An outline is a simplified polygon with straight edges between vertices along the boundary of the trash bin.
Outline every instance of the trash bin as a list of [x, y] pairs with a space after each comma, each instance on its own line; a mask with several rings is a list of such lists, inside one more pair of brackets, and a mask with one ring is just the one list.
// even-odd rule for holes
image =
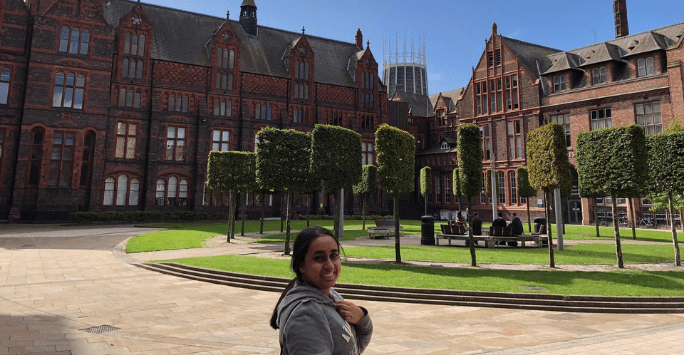
[[540, 230], [542, 225], [546, 225], [546, 219], [543, 217], [538, 217], [534, 218], [535, 229], [535, 233], [539, 234]]
[[421, 217], [421, 245], [435, 245], [434, 230], [434, 220], [433, 216], [426, 215]]

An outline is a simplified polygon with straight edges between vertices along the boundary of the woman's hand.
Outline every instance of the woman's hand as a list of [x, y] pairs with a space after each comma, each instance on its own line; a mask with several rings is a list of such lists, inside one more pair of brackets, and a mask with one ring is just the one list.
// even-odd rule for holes
[[347, 301], [336, 301], [336, 308], [337, 312], [341, 315], [343, 319], [349, 323], [354, 324], [358, 323], [362, 319], [366, 316], [362, 309], [351, 302]]

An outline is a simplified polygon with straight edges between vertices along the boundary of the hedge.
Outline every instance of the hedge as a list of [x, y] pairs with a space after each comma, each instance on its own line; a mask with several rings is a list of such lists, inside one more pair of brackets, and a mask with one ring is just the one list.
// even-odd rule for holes
[[457, 139], [458, 143], [457, 147], [458, 167], [460, 173], [461, 191], [464, 196], [472, 197], [477, 196], [481, 193], [482, 179], [482, 146], [481, 133], [478, 126], [473, 124], [468, 124], [461, 126], [458, 130], [458, 134]]
[[362, 168], [362, 172], [361, 181], [353, 187], [353, 194], [360, 195], [369, 194], [373, 194], [377, 192], [377, 167], [373, 165], [364, 165]]
[[431, 167], [427, 166], [424, 166], [420, 171], [420, 191], [421, 195], [426, 196], [432, 192], [432, 178]]
[[415, 139], [410, 133], [383, 123], [376, 132], [376, 147], [378, 167], [378, 173], [380, 180], [381, 186], [393, 196], [399, 196], [400, 194], [414, 191], [415, 167]]
[[551, 190], [562, 187], [570, 177], [570, 165], [566, 146], [565, 133], [563, 126], [554, 122], [540, 127], [529, 133], [527, 137], [527, 159], [530, 185], [537, 190]]
[[112, 223], [110, 222], [123, 223], [152, 222], [181, 222], [211, 220], [226, 220], [228, 213], [225, 211], [205, 211], [201, 212], [189, 211], [125, 211], [121, 212], [115, 211], [109, 211], [105, 212], [74, 212], [70, 214], [71, 220], [76, 223], [82, 224], [91, 223]]
[[337, 126], [316, 124], [312, 132], [310, 170], [314, 175], [322, 180], [324, 193], [333, 194], [344, 188], [348, 191], [352, 191], [352, 186], [356, 184], [361, 180], [362, 172], [362, 142], [359, 134], [349, 129]]

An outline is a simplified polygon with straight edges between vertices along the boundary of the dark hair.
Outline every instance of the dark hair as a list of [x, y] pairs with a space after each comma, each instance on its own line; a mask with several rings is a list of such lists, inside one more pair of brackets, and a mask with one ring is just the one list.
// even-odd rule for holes
[[518, 216], [517, 215], [517, 213], [513, 212], [512, 215], [514, 217]]
[[497, 213], [498, 217], [502, 217], [502, 212], [499, 212]]
[[478, 212], [474, 212], [473, 216], [476, 217], [480, 216], [479, 215], [479, 213]]
[[277, 318], [277, 309], [282, 300], [294, 286], [297, 280], [301, 280], [301, 272], [300, 267], [304, 261], [310, 246], [313, 241], [322, 236], [329, 236], [334, 239], [339, 249], [340, 247], [339, 239], [328, 229], [318, 226], [303, 229], [296, 237], [292, 250], [291, 267], [296, 276], [287, 286], [282, 293], [275, 307], [270, 320], [270, 324], [273, 329], [278, 329]]

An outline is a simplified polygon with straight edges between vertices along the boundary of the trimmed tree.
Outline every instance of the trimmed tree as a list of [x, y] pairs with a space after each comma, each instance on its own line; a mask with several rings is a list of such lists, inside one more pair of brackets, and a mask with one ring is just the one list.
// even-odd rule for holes
[[549, 249], [549, 266], [555, 268], [555, 262], [553, 248], [553, 240], [549, 215], [549, 208], [548, 204], [550, 192], [557, 188], [561, 188], [570, 176], [570, 165], [567, 151], [564, 127], [557, 123], [550, 123], [534, 130], [527, 135], [527, 160], [529, 172], [529, 179], [530, 185], [536, 189], [544, 192], [545, 215], [547, 220], [548, 243]]
[[285, 130], [267, 127], [259, 131], [256, 159], [256, 175], [260, 186], [267, 189], [284, 193], [285, 197], [286, 235], [284, 247], [284, 255], [290, 255], [290, 202], [292, 193], [302, 191], [306, 186], [306, 179], [309, 173], [309, 163], [311, 143], [311, 137], [309, 133], [289, 129]]
[[392, 197], [394, 202], [395, 238], [395, 246], [396, 262], [401, 263], [400, 245], [399, 216], [399, 206], [398, 202], [399, 196], [403, 193], [408, 193], [414, 191], [415, 171], [415, 139], [410, 133], [383, 123], [376, 131], [376, 145], [378, 168], [378, 173], [381, 185]]
[[529, 182], [529, 178], [528, 169], [525, 167], [518, 167], [517, 170], [517, 185], [518, 193], [520, 197], [525, 197], [527, 202], [526, 205], [527, 209], [528, 225], [528, 230], [532, 233], [531, 224], [531, 218], [529, 206], [531, 201], [529, 199], [537, 196], [537, 190], [532, 187]]
[[321, 180], [324, 193], [329, 194], [334, 194], [336, 208], [334, 219], [334, 232], [336, 236], [340, 237], [339, 233], [341, 204], [341, 189], [351, 192], [353, 186], [361, 180], [362, 170], [362, 142], [359, 134], [349, 129], [337, 126], [316, 124], [312, 132], [310, 168], [315, 177]]
[[234, 234], [235, 210], [235, 193], [251, 183], [250, 181], [253, 177], [250, 172], [254, 165], [254, 153], [233, 151], [225, 152], [213, 151], [209, 153], [207, 170], [208, 172], [206, 185], [212, 190], [228, 194], [229, 206], [229, 213], [227, 235], [227, 240], [229, 243]]
[[361, 181], [353, 187], [353, 193], [361, 196], [362, 212], [362, 218], [363, 222], [362, 229], [365, 230], [366, 228], [366, 213], [365, 208], [367, 197], [377, 192], [377, 168], [373, 165], [364, 165], [362, 168], [362, 172]]
[[[453, 171], [453, 190], [456, 195], [458, 199], [458, 203], [459, 213], [462, 209], [462, 205], [461, 200], [462, 195], [460, 170], [457, 166]], [[467, 222], [470, 223], [470, 221]]]
[[[666, 133], [651, 135], [647, 137], [649, 176], [650, 174], [649, 190], [655, 193], [666, 195], [668, 199], [668, 207], [669, 213], [673, 213], [675, 209], [674, 202], [675, 196], [684, 194], [684, 132], [680, 131], [674, 131], [671, 133]], [[671, 222], [671, 229], [673, 244], [675, 255], [675, 266], [681, 266], [681, 259], [675, 224]], [[674, 214], [670, 219], [674, 221]]]
[[424, 199], [424, 215], [428, 215], [427, 202], [427, 195], [431, 193], [432, 189], [432, 178], [431, 167], [425, 165], [420, 171], [420, 192]]
[[621, 247], [619, 225], [617, 219], [617, 198], [623, 198], [637, 195], [644, 187], [648, 180], [648, 152], [643, 128], [638, 125], [630, 125], [614, 128], [610, 128], [581, 133], [577, 139], [577, 161], [580, 185], [590, 191], [602, 191], [612, 198], [612, 208], [617, 260], [619, 268], [624, 268], [624, 263]]
[[[458, 168], [461, 193], [467, 198], [468, 213], [467, 220], [472, 222], [472, 211], [471, 204], [473, 196], [477, 196], [481, 193], [482, 179], [482, 142], [480, 128], [474, 124], [465, 124], [458, 129], [457, 138], [457, 150]], [[473, 234], [472, 228], [469, 228], [469, 243], [471, 258], [471, 266], [477, 266]]]

